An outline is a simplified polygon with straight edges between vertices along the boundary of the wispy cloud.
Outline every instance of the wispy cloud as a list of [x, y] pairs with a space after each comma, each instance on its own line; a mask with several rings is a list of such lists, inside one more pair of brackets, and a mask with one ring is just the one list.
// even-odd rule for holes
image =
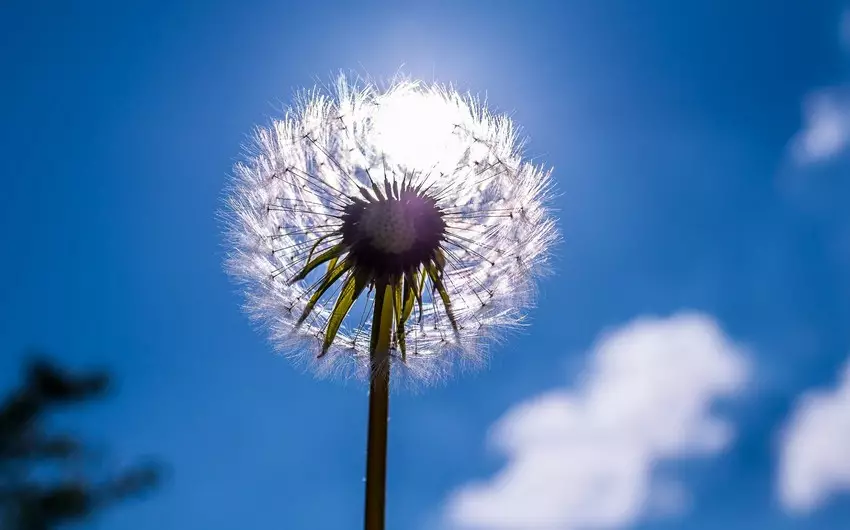
[[[803, 101], [803, 128], [792, 140], [792, 153], [797, 163], [806, 164], [822, 162], [831, 159], [845, 151], [850, 145], [850, 92], [847, 87], [835, 86], [812, 92]], [[846, 9], [842, 15], [840, 23], [839, 38], [846, 52], [850, 53], [850, 9]]]
[[790, 512], [810, 512], [825, 503], [830, 496], [842, 490], [850, 491], [850, 460], [847, 455], [850, 444], [850, 362], [848, 362], [841, 380], [835, 389], [810, 393], [800, 397], [784, 431], [781, 444], [778, 488], [781, 501]]
[[844, 88], [836, 87], [815, 92], [809, 95], [803, 103], [803, 129], [797, 134], [792, 143], [793, 153], [798, 162], [806, 164], [824, 161], [837, 156], [850, 146], [850, 96]]
[[663, 479], [652, 471], [659, 461], [691, 456], [716, 454], [729, 444], [734, 428], [711, 410], [715, 400], [738, 393], [747, 379], [747, 363], [741, 348], [726, 336], [712, 317], [688, 313], [664, 319], [642, 318], [600, 338], [591, 352], [591, 366], [585, 381], [575, 390], [564, 389], [548, 392], [515, 406], [494, 426], [490, 442], [507, 457], [507, 463], [496, 475], [484, 481], [466, 484], [448, 498], [445, 515], [451, 528], [553, 530], [593, 527], [619, 527], [655, 511], [667, 512], [681, 508], [687, 493], [681, 485]]

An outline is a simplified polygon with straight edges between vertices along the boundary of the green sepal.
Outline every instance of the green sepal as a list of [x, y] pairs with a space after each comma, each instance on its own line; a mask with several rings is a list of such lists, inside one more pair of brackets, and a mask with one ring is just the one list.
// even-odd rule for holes
[[412, 313], [414, 301], [421, 298], [421, 295], [417, 291], [417, 283], [422, 286], [422, 283], [417, 281], [418, 272], [414, 271], [411, 273], [406, 273], [404, 282], [403, 295], [402, 311], [401, 320], [406, 323]]
[[359, 296], [370, 281], [370, 276], [361, 272], [350, 275], [346, 281], [336, 302], [327, 324], [326, 328], [321, 352], [318, 357], [322, 357], [328, 352], [345, 317], [355, 301]]
[[424, 266], [432, 282], [434, 289], [438, 292], [443, 303], [446, 314], [456, 334], [459, 332], [456, 319], [451, 306], [451, 301], [448, 293], [442, 280], [442, 273], [437, 264], [432, 261]]
[[336, 234], [332, 233], [329, 233], [318, 238], [311, 248], [305, 261], [305, 262], [309, 263], [313, 255], [318, 247], [323, 241], [332, 236]]
[[405, 272], [403, 284], [401, 281], [397, 282], [395, 289], [395, 310], [397, 318], [396, 331], [399, 348], [402, 354], [402, 359], [406, 360], [406, 325], [413, 310], [414, 305], [414, 301], [418, 301], [420, 309], [420, 319], [422, 307], [421, 290], [424, 285], [424, 274], [421, 281], [416, 278], [420, 275], [414, 270]]
[[434, 251], [432, 261], [435, 265], [437, 269], [440, 272], [441, 276], [444, 269], [446, 261], [445, 254], [442, 249], [438, 248]]
[[406, 361], [405, 327], [405, 320], [403, 316], [402, 293], [402, 283], [400, 280], [396, 280], [393, 284], [393, 306], [394, 314], [396, 317], [396, 340], [402, 356], [402, 361]]
[[418, 270], [405, 271], [405, 278], [408, 283], [412, 287], [412, 291], [419, 308], [419, 321], [422, 322], [423, 302], [422, 294], [424, 287], [425, 280], [427, 276], [424, 272], [420, 273]]
[[347, 245], [344, 243], [337, 244], [308, 261], [304, 267], [296, 276], [289, 280], [289, 283], [292, 284], [305, 278], [320, 265], [341, 256], [347, 249]]
[[393, 322], [393, 297], [392, 288], [387, 282], [380, 282], [375, 288], [375, 300], [370, 343], [370, 353], [373, 357], [377, 354], [385, 354], [389, 351], [378, 351], [379, 348], [389, 348]]
[[349, 260], [345, 260], [337, 265], [337, 258], [333, 258], [329, 263], [328, 270], [321, 283], [309, 300], [301, 316], [297, 322], [296, 327], [301, 325], [306, 319], [320, 299], [327, 291], [334, 284], [348, 271], [353, 267], [353, 263]]

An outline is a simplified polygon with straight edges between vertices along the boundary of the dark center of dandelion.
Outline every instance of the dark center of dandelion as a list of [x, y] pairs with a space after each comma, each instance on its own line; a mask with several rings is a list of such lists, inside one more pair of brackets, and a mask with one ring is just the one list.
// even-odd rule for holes
[[349, 205], [343, 217], [343, 242], [348, 246], [350, 256], [358, 268], [371, 270], [375, 277], [398, 276], [431, 260], [439, 246], [445, 232], [446, 226], [443, 215], [433, 199], [410, 190], [405, 190], [395, 197], [359, 200]]
[[[327, 271], [321, 279], [308, 288], [309, 296], [295, 327], [302, 325], [336, 282], [343, 282], [332, 311], [325, 322], [320, 357], [327, 353], [346, 315], [365, 288], [376, 289], [370, 349], [383, 348], [383, 356], [392, 348], [398, 348], [404, 360], [406, 355], [405, 325], [417, 304], [420, 323], [423, 315], [423, 293], [426, 281], [430, 281], [432, 298], [439, 295], [445, 313], [455, 333], [459, 330], [443, 278], [443, 268], [446, 258], [441, 246], [447, 238], [447, 225], [443, 211], [432, 197], [409, 185], [384, 182], [385, 194], [372, 182], [372, 192], [360, 186], [361, 197], [350, 197], [339, 218], [343, 222], [339, 228], [314, 240], [303, 268], [289, 280], [290, 284], [304, 280], [322, 264], [328, 263]], [[334, 241], [328, 247], [316, 252], [317, 247], [333, 235]], [[341, 234], [342, 241], [335, 240]]]

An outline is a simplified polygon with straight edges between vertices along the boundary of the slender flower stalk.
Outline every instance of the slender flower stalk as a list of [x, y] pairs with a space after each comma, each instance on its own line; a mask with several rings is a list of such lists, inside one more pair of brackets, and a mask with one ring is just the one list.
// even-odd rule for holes
[[383, 529], [389, 382], [429, 383], [446, 377], [454, 366], [469, 367], [482, 364], [488, 345], [524, 323], [524, 311], [532, 304], [536, 278], [545, 271], [550, 248], [559, 236], [547, 206], [551, 194], [550, 171], [524, 160], [515, 126], [508, 117], [491, 114], [478, 100], [445, 87], [398, 79], [383, 90], [370, 84], [354, 84], [341, 77], [333, 89], [304, 92], [284, 118], [257, 130], [244, 162], [237, 164], [225, 215], [230, 250], [226, 268], [245, 288], [248, 312], [270, 330], [271, 339], [281, 351], [309, 365], [320, 375], [342, 374], [368, 379], [370, 386], [365, 517], [367, 530]]

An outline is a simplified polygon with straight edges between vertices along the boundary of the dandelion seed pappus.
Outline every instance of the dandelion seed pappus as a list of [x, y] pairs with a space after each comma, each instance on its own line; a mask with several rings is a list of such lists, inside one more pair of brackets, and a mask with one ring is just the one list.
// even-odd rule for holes
[[229, 248], [227, 270], [243, 286], [248, 313], [270, 331], [271, 340], [281, 351], [311, 367], [317, 374], [367, 377], [376, 369], [371, 354], [374, 321], [368, 317], [386, 289], [392, 318], [389, 351], [380, 368], [392, 371], [397, 382], [430, 383], [447, 377], [453, 369], [479, 366], [491, 344], [523, 324], [526, 312], [533, 303], [536, 280], [546, 271], [550, 249], [559, 237], [548, 206], [552, 194], [551, 171], [523, 159], [522, 142], [511, 119], [491, 112], [477, 99], [447, 87], [398, 78], [384, 87], [340, 77], [332, 87], [304, 92], [282, 118], [258, 129], [243, 161], [236, 164], [224, 214]]

